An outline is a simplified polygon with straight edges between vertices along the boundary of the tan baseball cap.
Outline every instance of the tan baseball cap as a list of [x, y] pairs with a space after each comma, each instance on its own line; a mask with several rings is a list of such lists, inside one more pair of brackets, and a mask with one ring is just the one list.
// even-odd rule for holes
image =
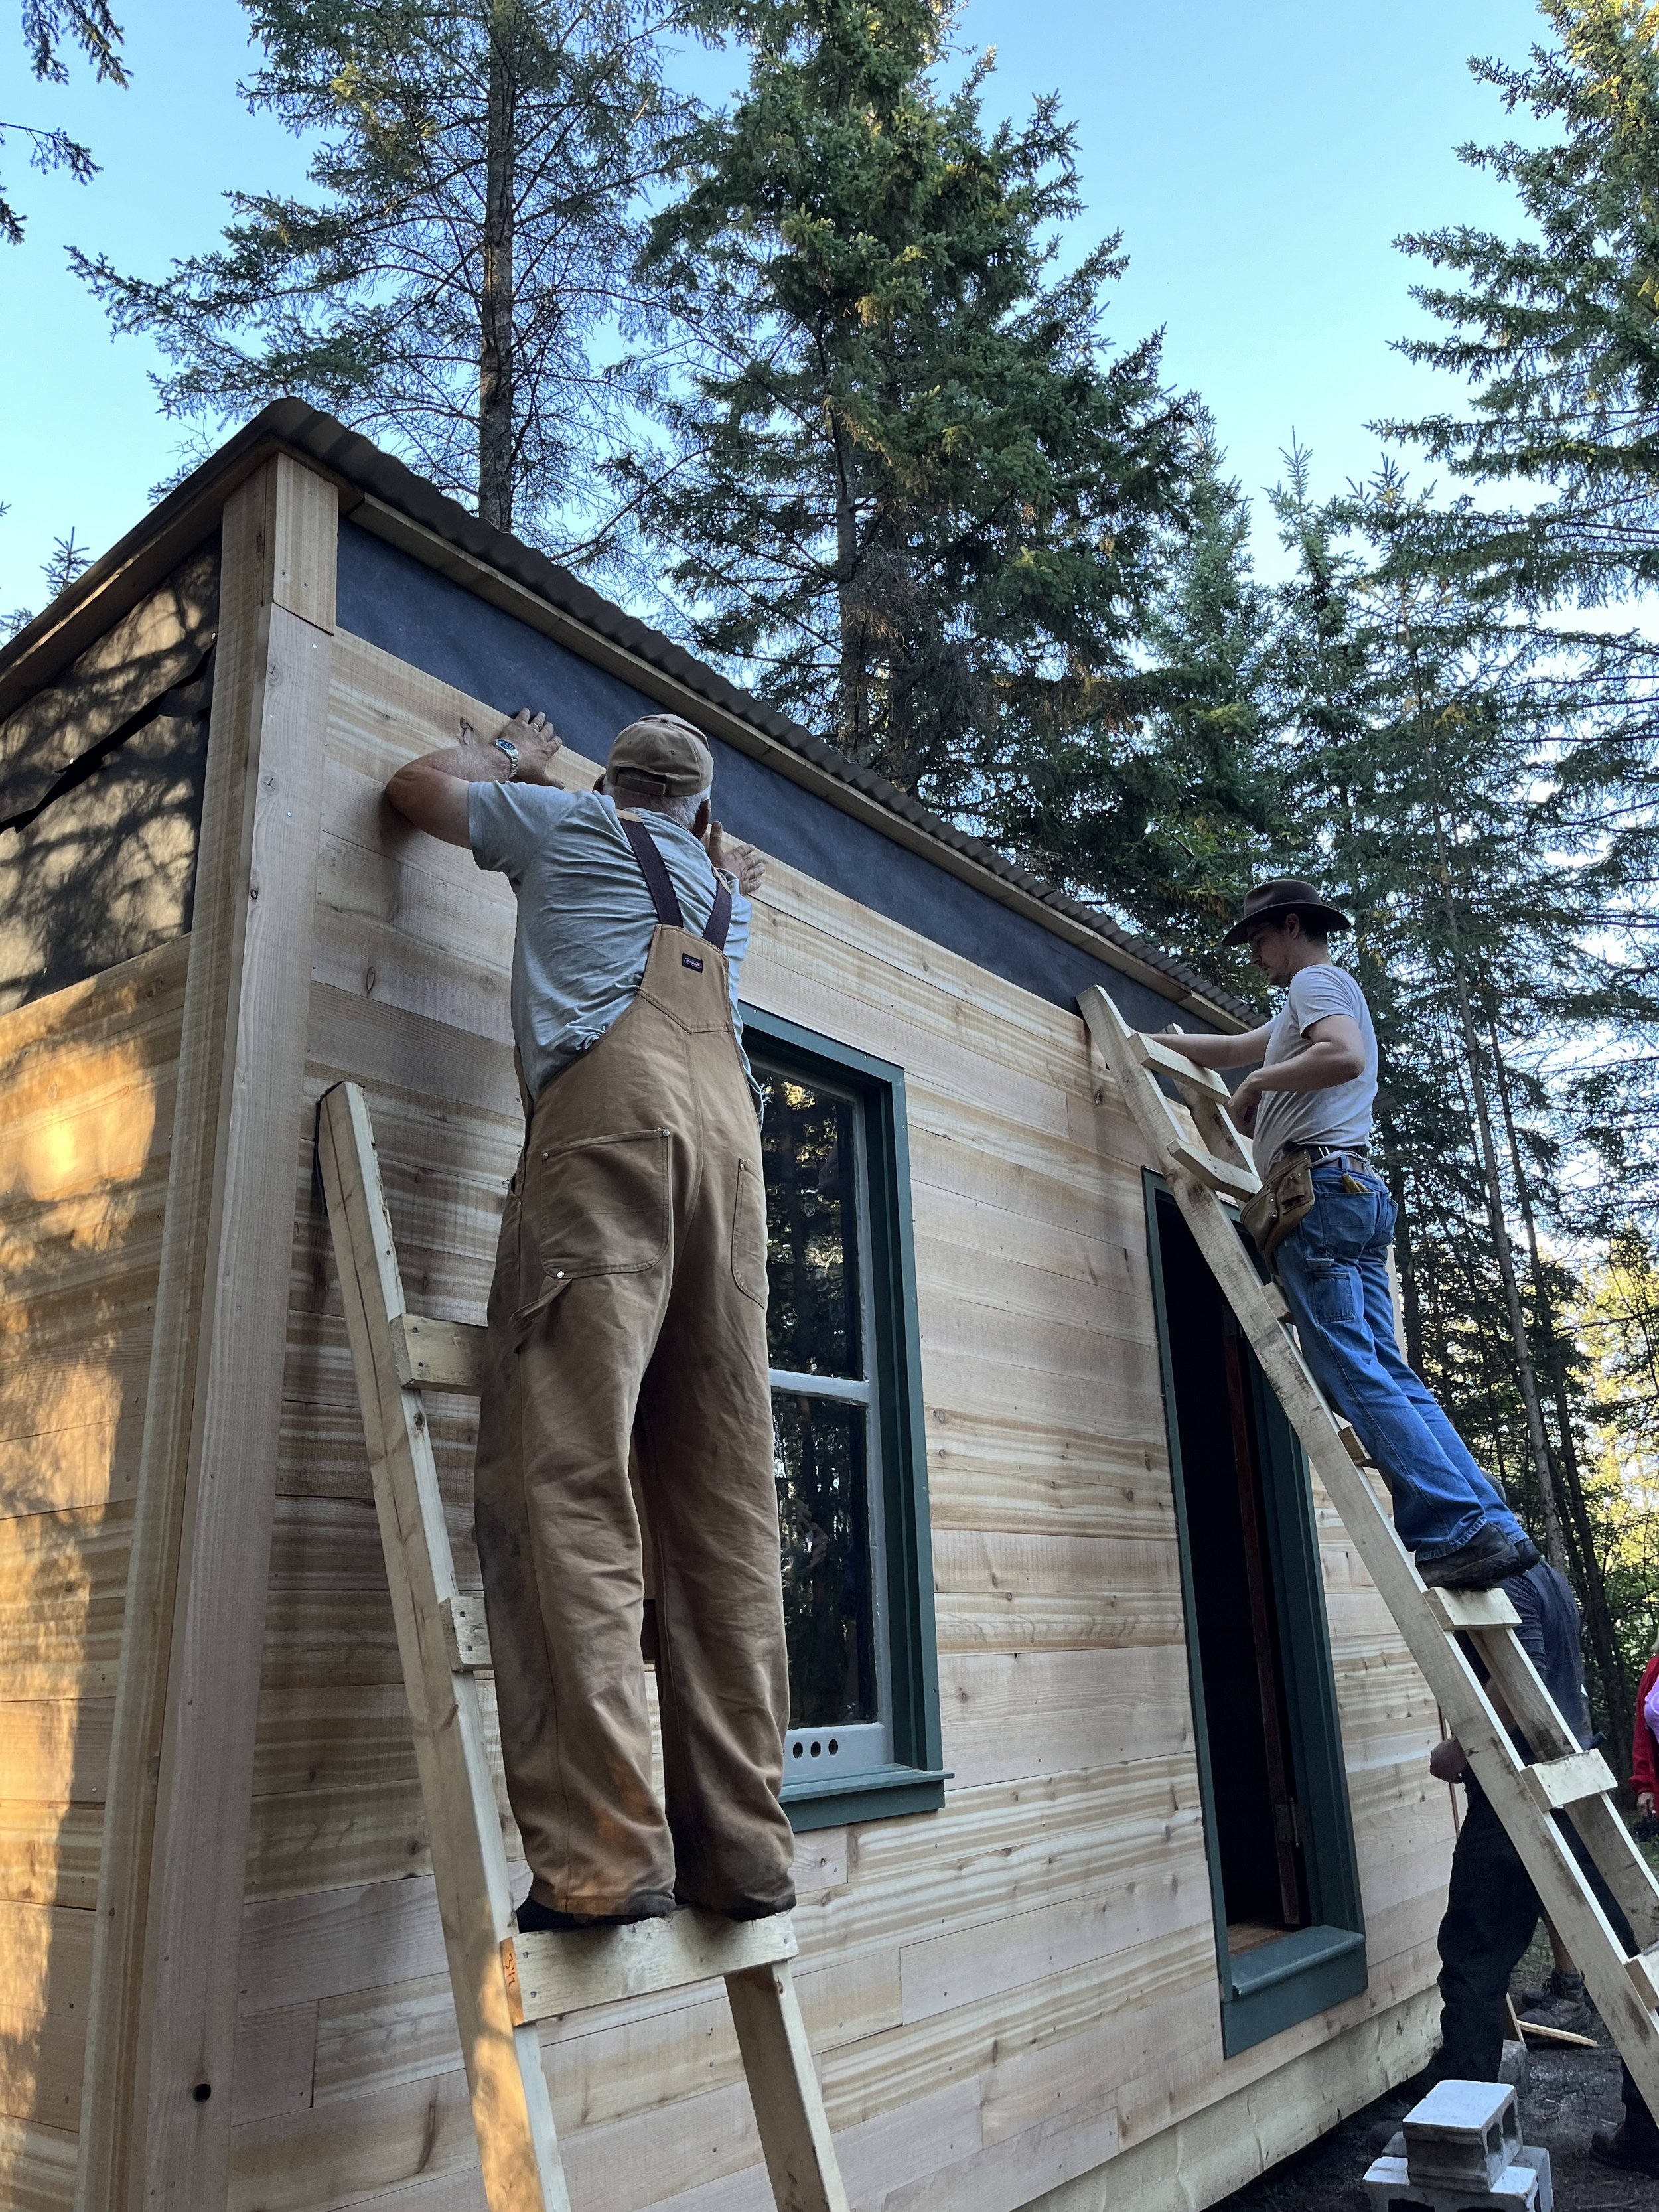
[[615, 782], [629, 781], [667, 796], [696, 795], [710, 787], [714, 771], [712, 755], [704, 738], [687, 721], [671, 714], [642, 718], [623, 729], [611, 744], [606, 763], [606, 775]]

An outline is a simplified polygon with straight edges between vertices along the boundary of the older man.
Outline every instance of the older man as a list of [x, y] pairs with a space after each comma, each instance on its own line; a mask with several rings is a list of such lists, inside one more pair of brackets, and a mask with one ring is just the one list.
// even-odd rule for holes
[[1352, 925], [1309, 881], [1281, 878], [1252, 889], [1227, 944], [1248, 941], [1255, 963], [1287, 995], [1273, 1021], [1241, 1036], [1170, 1035], [1161, 1039], [1203, 1066], [1252, 1068], [1232, 1095], [1231, 1118], [1254, 1141], [1255, 1164], [1267, 1192], [1258, 1241], [1271, 1255], [1296, 1322], [1303, 1353], [1328, 1400], [1350, 1422], [1390, 1486], [1395, 1527], [1426, 1583], [1453, 1587], [1488, 1588], [1535, 1565], [1540, 1554], [1426, 1386], [1398, 1353], [1388, 1267], [1396, 1211], [1368, 1149], [1377, 1082], [1377, 1046], [1370, 1013], [1358, 981], [1330, 960], [1328, 936]]
[[[696, 730], [674, 715], [651, 715], [620, 732], [592, 793], [561, 790], [548, 772], [560, 738], [526, 710], [486, 746], [469, 742], [404, 766], [386, 787], [391, 804], [419, 829], [471, 848], [479, 866], [505, 873], [519, 901], [510, 1003], [528, 1115], [526, 1146], [507, 1195], [493, 1289], [474, 1489], [508, 1791], [533, 1878], [518, 1923], [526, 1931], [667, 1916], [679, 1901], [747, 1918], [790, 1908], [793, 1838], [778, 1799], [788, 1706], [769, 1383], [765, 1206], [755, 1095], [741, 1043], [737, 984], [760, 862], [746, 846], [727, 855], [709, 808], [713, 757]], [[641, 1647], [645, 1617], [642, 1538], [630, 1456], [651, 1540], [666, 1813], [654, 1796]]]

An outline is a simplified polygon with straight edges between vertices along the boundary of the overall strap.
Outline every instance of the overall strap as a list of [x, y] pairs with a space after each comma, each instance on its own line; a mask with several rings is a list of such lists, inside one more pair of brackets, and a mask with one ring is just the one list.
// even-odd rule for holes
[[619, 813], [617, 817], [642, 873], [660, 925], [683, 930], [685, 927], [684, 915], [667, 869], [655, 841], [638, 818]]
[[[660, 925], [682, 929], [686, 927], [683, 911], [660, 850], [643, 823], [635, 817], [618, 812], [617, 817], [640, 866]], [[732, 895], [728, 885], [716, 871], [714, 899], [702, 939], [716, 950], [724, 951], [732, 912]]]
[[715, 896], [708, 922], [702, 934], [705, 939], [716, 950], [724, 951], [732, 911], [732, 893], [724, 878], [715, 872]]

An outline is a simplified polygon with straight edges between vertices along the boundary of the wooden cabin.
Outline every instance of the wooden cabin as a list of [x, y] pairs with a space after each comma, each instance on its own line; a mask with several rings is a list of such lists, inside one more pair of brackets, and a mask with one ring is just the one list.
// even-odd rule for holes
[[[235, 436], [0, 654], [0, 1241], [4, 1300], [0, 1370], [0, 2205], [250, 2212], [469, 2212], [483, 2201], [334, 1259], [311, 1159], [315, 1101], [343, 1077], [368, 1092], [411, 1304], [451, 1320], [481, 1316], [501, 1200], [521, 1136], [507, 1008], [514, 902], [505, 881], [397, 821], [380, 795], [395, 765], [531, 704], [555, 718], [571, 781], [589, 781], [617, 727], [660, 704], [710, 734], [723, 820], [770, 856], [743, 981], [750, 1054], [767, 1088], [779, 1480], [793, 1692], [787, 1802], [799, 1837], [799, 1990], [850, 2194], [860, 2212], [1194, 2212], [1418, 2068], [1436, 2039], [1434, 1939], [1454, 1833], [1449, 1793], [1427, 1776], [1435, 1705], [1271, 1401], [1075, 1012], [1079, 989], [1098, 982], [1139, 1026], [1237, 1021], [1217, 988], [1006, 863], [324, 416], [286, 401]], [[545, 2062], [577, 2212], [758, 2212], [770, 2203], [725, 2003], [707, 1987], [544, 2023]], [[471, 1587], [471, 1401], [434, 1394], [429, 1412], [463, 1585]]]

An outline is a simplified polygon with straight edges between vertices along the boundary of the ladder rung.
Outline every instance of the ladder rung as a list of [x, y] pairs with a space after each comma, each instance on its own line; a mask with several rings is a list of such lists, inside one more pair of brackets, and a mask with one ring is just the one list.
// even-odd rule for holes
[[1368, 1450], [1352, 1425], [1346, 1419], [1333, 1415], [1334, 1424], [1344, 1449], [1352, 1461], [1358, 1466], [1364, 1468], [1371, 1463]]
[[1224, 1160], [1202, 1146], [1181, 1139], [1173, 1139], [1165, 1147], [1165, 1157], [1178, 1171], [1183, 1171], [1231, 1199], [1243, 1200], [1253, 1197], [1260, 1183], [1253, 1170]]
[[441, 1601], [446, 1644], [452, 1669], [462, 1673], [491, 1669], [492, 1665], [484, 1607], [482, 1599], [459, 1595]]
[[1503, 1589], [1467, 1590], [1431, 1588], [1426, 1591], [1431, 1608], [1443, 1628], [1449, 1632], [1516, 1628], [1520, 1625], [1520, 1615]]
[[1543, 1812], [1564, 1809], [1589, 1798], [1604, 1796], [1617, 1788], [1616, 1781], [1599, 1752], [1589, 1751], [1537, 1763], [1522, 1769], [1522, 1781]]
[[667, 1919], [641, 1921], [622, 1927], [561, 1933], [519, 1934], [503, 1940], [501, 1948], [511, 2014], [515, 2025], [690, 1984], [790, 1960], [799, 1952], [789, 1912], [745, 1923], [687, 1909]]
[[1131, 1050], [1144, 1066], [1151, 1066], [1181, 1086], [1189, 1085], [1206, 1093], [1224, 1106], [1231, 1095], [1224, 1080], [1216, 1071], [1205, 1068], [1153, 1036], [1138, 1032], [1132, 1036]]
[[1659, 1943], [1626, 1960], [1626, 1971], [1642, 2001], [1650, 2012], [1659, 2009]]
[[406, 1312], [394, 1320], [392, 1338], [393, 1363], [399, 1381], [406, 1386], [446, 1389], [479, 1395], [483, 1388], [486, 1330], [478, 1325], [439, 1320]]

